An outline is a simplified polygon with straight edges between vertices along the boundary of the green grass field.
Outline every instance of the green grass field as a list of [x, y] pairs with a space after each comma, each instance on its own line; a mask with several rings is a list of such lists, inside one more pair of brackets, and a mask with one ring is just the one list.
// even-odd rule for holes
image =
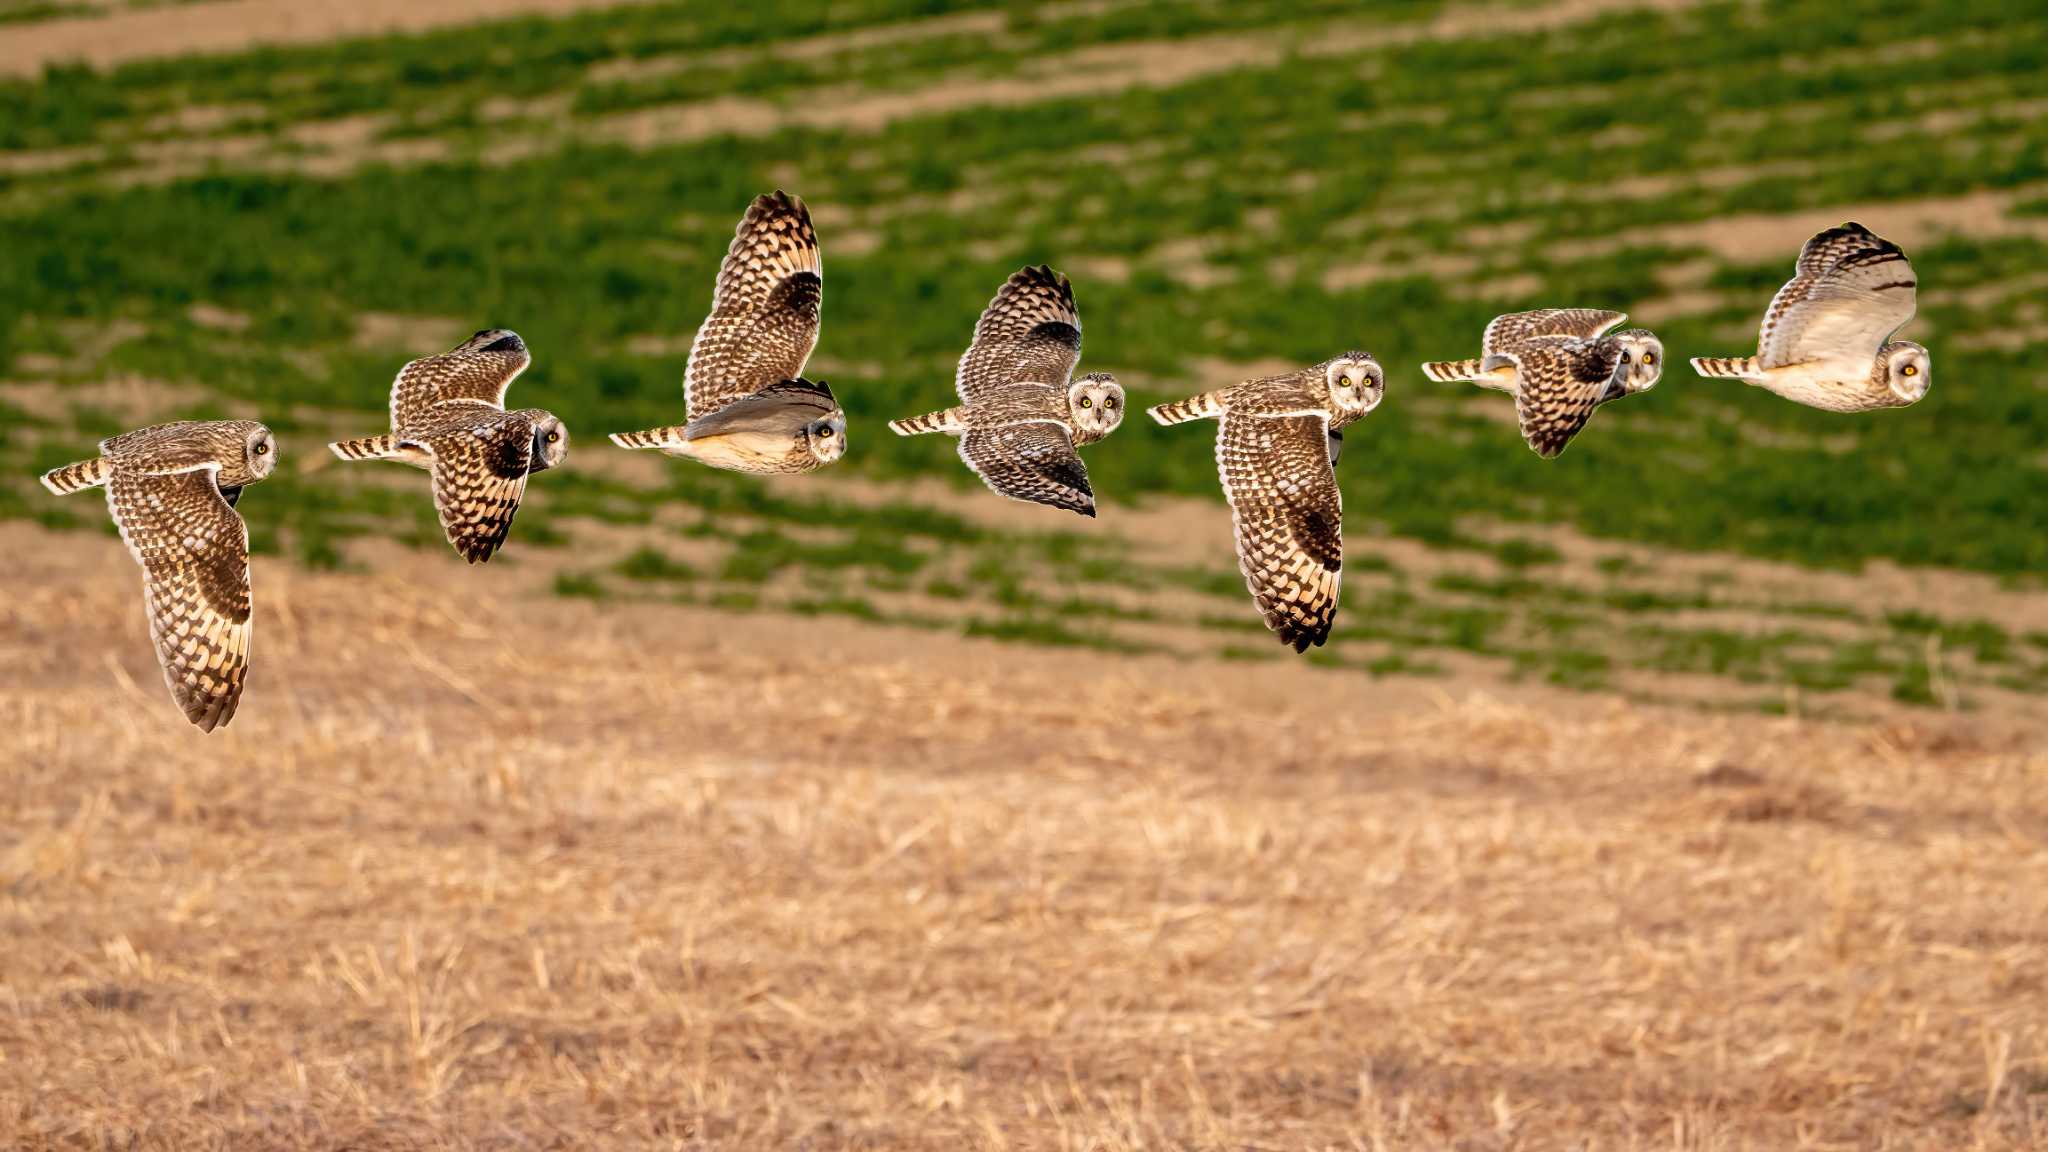
[[[1341, 469], [1354, 562], [1338, 641], [1318, 659], [1390, 673], [1436, 675], [1448, 653], [1575, 687], [1614, 687], [1632, 673], [1691, 673], [1736, 685], [1741, 706], [1777, 707], [1789, 689], [1943, 703], [1946, 683], [2033, 694], [2048, 687], [2042, 637], [1963, 604], [1871, 605], [1845, 594], [1757, 601], [1734, 575], [1684, 585], [1627, 569], [1630, 550], [1723, 554], [1853, 573], [1872, 561], [1985, 574], [2024, 594], [2048, 567], [2048, 315], [2048, 18], [2018, 2], [1710, 4], [1560, 14], [1517, 2], [1490, 16], [1419, 1], [1378, 7], [1367, 21], [1340, 4], [996, 5], [859, 0], [716, 10], [658, 3], [361, 43], [255, 49], [0, 82], [0, 414], [0, 516], [98, 528], [98, 508], [48, 499], [32, 474], [83, 455], [93, 439], [146, 420], [252, 410], [281, 432], [290, 462], [344, 429], [376, 430], [397, 364], [486, 324], [518, 328], [537, 353], [514, 398], [557, 411], [576, 434], [570, 468], [537, 482], [514, 542], [562, 542], [591, 520], [626, 525], [649, 538], [618, 563], [570, 564], [556, 581], [567, 592], [838, 613], [1050, 643], [1152, 647], [1153, 588], [1198, 596], [1206, 651], [1268, 657], [1220, 537], [1208, 565], [1135, 558], [1114, 527], [1157, 496], [1217, 498], [1208, 434], [1135, 420], [1087, 454], [1104, 520], [1020, 533], [901, 502], [848, 499], [834, 485], [932, 476], [971, 486], [946, 440], [890, 437], [884, 419], [941, 405], [974, 316], [1010, 269], [1045, 260], [1073, 274], [1087, 332], [1084, 367], [1116, 371], [1145, 403], [1228, 380], [1232, 367], [1369, 349], [1390, 368], [1389, 401], [1351, 436]], [[681, 464], [648, 486], [575, 465], [611, 451], [601, 434], [679, 417], [681, 362], [738, 212], [752, 194], [780, 185], [816, 210], [827, 267], [824, 331], [813, 373], [831, 380], [853, 421], [849, 457], [800, 499]], [[1911, 336], [1934, 350], [1934, 393], [1915, 408], [1846, 419], [1689, 374], [1685, 355], [1742, 353], [1804, 234], [1790, 221], [1841, 211], [1906, 240], [1924, 288]], [[1469, 352], [1496, 311], [1558, 302], [1639, 309], [1680, 366], [1650, 395], [1606, 408], [1563, 458], [1545, 463], [1521, 447], [1496, 398], [1425, 382], [1415, 363]], [[379, 531], [438, 547], [424, 493], [335, 468], [305, 477], [286, 467], [248, 507], [258, 547], [324, 566], [348, 563], [348, 537]], [[1554, 526], [1611, 547], [1601, 568], [1562, 563], [1541, 537]], [[146, 412], [111, 409], [97, 386], [131, 377], [171, 385]], [[1372, 560], [1383, 539], [1422, 543], [1445, 563]], [[696, 559], [670, 560], [664, 541], [687, 533]]]

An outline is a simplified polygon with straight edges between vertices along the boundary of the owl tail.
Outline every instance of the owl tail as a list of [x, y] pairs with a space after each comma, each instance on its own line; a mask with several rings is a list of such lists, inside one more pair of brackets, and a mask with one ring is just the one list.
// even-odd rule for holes
[[1693, 357], [1691, 363], [1697, 374], [1703, 377], [1745, 379], [1761, 377], [1764, 373], [1760, 360], [1755, 356], [1734, 358]]
[[1438, 362], [1426, 362], [1420, 366], [1425, 375], [1436, 382], [1458, 382], [1476, 380], [1485, 374], [1482, 369], [1482, 362], [1478, 359], [1466, 359], [1461, 360]]
[[901, 436], [935, 433], [959, 434], [965, 430], [962, 407], [956, 407], [944, 410], [904, 419], [893, 420], [888, 424], [892, 431]]
[[681, 425], [636, 432], [610, 434], [610, 439], [619, 447], [631, 450], [658, 450], [674, 453], [685, 451], [686, 437], [686, 428]]
[[352, 461], [393, 458], [401, 454], [396, 437], [387, 434], [330, 443], [329, 447], [333, 454], [340, 459]]
[[110, 473], [108, 462], [103, 457], [73, 463], [41, 475], [41, 483], [54, 495], [67, 495], [103, 484], [109, 479]]
[[1224, 397], [1226, 389], [1201, 394], [1182, 400], [1154, 406], [1147, 410], [1149, 416], [1158, 424], [1171, 425], [1198, 419], [1221, 417], [1225, 411]]

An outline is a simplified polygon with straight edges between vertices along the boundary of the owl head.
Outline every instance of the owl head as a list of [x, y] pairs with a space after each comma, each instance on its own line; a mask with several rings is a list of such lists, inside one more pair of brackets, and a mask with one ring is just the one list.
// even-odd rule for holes
[[1075, 379], [1070, 386], [1068, 396], [1071, 417], [1079, 435], [1089, 441], [1099, 440], [1118, 427], [1124, 415], [1126, 393], [1110, 373], [1090, 373]]
[[821, 464], [828, 464], [840, 458], [846, 450], [846, 419], [843, 412], [836, 408], [829, 413], [806, 424], [802, 432], [807, 451]]
[[528, 350], [523, 341], [515, 332], [505, 329], [487, 329], [479, 331], [452, 350], [452, 354], [476, 353], [485, 352], [525, 354]]
[[[278, 450], [274, 435], [265, 425], [253, 422], [236, 422], [243, 426], [241, 470], [245, 470], [245, 475], [233, 478], [241, 482], [257, 481], [268, 477], [276, 466]], [[221, 472], [224, 484], [235, 468], [224, 466]]]
[[1378, 361], [1368, 353], [1352, 351], [1326, 362], [1323, 366], [1329, 391], [1332, 415], [1342, 422], [1353, 420], [1373, 410], [1384, 397], [1385, 379], [1384, 372]]
[[551, 413], [540, 412], [534, 422], [531, 458], [529, 473], [541, 472], [560, 465], [565, 461], [568, 449], [569, 437], [565, 425]]
[[1913, 403], [1927, 395], [1931, 382], [1931, 359], [1928, 350], [1920, 344], [1909, 341], [1894, 341], [1883, 346], [1878, 354], [1877, 367], [1884, 382], [1903, 405]]
[[1623, 352], [1612, 381], [1624, 387], [1627, 394], [1634, 394], [1650, 390], [1660, 381], [1664, 365], [1664, 351], [1660, 340], [1648, 329], [1632, 328], [1616, 332], [1613, 337], [1621, 346]]

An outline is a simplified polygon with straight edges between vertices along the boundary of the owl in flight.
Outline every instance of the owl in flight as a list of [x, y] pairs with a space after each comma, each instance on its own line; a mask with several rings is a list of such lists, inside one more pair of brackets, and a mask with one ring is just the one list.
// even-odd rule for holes
[[959, 436], [959, 456], [994, 492], [1016, 500], [1039, 503], [1093, 517], [1096, 503], [1077, 447], [1102, 440], [1119, 426], [1124, 412], [1124, 391], [1109, 373], [1093, 373], [1070, 379], [1081, 350], [1081, 325], [1069, 281], [1047, 266], [1024, 268], [1010, 277], [980, 316], [972, 343], [957, 366], [956, 389], [963, 403], [948, 409], [889, 423], [897, 435], [944, 433]]
[[1169, 425], [1206, 417], [1220, 417], [1215, 453], [1222, 485], [1232, 509], [1240, 568], [1268, 627], [1298, 652], [1327, 641], [1336, 615], [1342, 563], [1341, 497], [1332, 468], [1340, 454], [1343, 428], [1373, 410], [1384, 397], [1385, 378], [1380, 364], [1369, 354], [1354, 351], [1308, 369], [1247, 382], [1147, 410], [1157, 423]]
[[243, 488], [268, 476], [275, 466], [278, 449], [269, 428], [252, 420], [176, 422], [145, 428], [101, 441], [99, 457], [58, 468], [42, 476], [44, 487], [61, 496], [104, 484], [112, 518], [144, 573], [145, 603], [152, 641], [172, 696], [189, 721], [206, 732], [228, 723], [236, 712], [249, 661], [252, 615], [247, 529], [234, 507]]
[[1805, 244], [1796, 263], [1796, 275], [1777, 292], [1762, 323], [1758, 355], [1738, 358], [1695, 358], [1690, 362], [1702, 377], [1740, 379], [1812, 408], [1847, 413], [1910, 405], [1928, 394], [1932, 364], [1927, 349], [1918, 343], [1890, 339], [1916, 312], [1917, 279], [1902, 249], [1853, 221], [1817, 234]]
[[1440, 382], [1466, 381], [1514, 395], [1523, 438], [1540, 457], [1555, 458], [1585, 425], [1596, 407], [1621, 397], [1647, 391], [1662, 378], [1663, 345], [1649, 330], [1637, 328], [1607, 333], [1627, 319], [1624, 313], [1593, 309], [1571, 308], [1536, 310], [1499, 316], [1489, 323], [1482, 338], [1482, 358], [1423, 364], [1424, 374]]
[[818, 339], [822, 285], [821, 254], [808, 210], [801, 199], [779, 191], [755, 198], [740, 223], [719, 271], [710, 314], [698, 331], [686, 364], [686, 424], [610, 436], [620, 448], [653, 450], [728, 470], [752, 473], [807, 473], [839, 459], [845, 451], [846, 418], [826, 383], [806, 380], [800, 375]]
[[487, 562], [505, 541], [530, 475], [563, 463], [569, 440], [561, 420], [541, 409], [506, 410], [502, 404], [510, 384], [531, 362], [527, 347], [517, 334], [500, 328], [480, 331], [448, 353], [412, 360], [401, 369], [393, 384], [390, 401], [392, 433], [331, 443], [330, 450], [343, 460], [390, 459], [428, 470], [439, 517], [450, 545], [469, 563]]

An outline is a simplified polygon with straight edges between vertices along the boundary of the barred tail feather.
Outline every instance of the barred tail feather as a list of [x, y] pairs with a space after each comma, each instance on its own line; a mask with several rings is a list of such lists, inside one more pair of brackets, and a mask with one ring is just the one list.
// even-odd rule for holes
[[41, 482], [52, 494], [67, 495], [105, 483], [110, 475], [108, 463], [103, 457], [78, 462], [47, 472], [41, 476]]
[[635, 432], [610, 434], [610, 439], [619, 447], [631, 450], [668, 450], [681, 448], [686, 439], [686, 429], [680, 425]]
[[1162, 425], [1171, 425], [1198, 419], [1221, 417], [1225, 406], [1223, 400], [1226, 389], [1202, 394], [1182, 400], [1154, 406], [1147, 410], [1148, 415], [1156, 422]]
[[1458, 382], [1475, 380], [1484, 375], [1481, 359], [1464, 359], [1460, 360], [1437, 362], [1426, 362], [1421, 365], [1422, 371], [1432, 380], [1439, 382]]
[[932, 433], [958, 433], [964, 431], [964, 423], [959, 406], [918, 416], [890, 421], [889, 426], [897, 435], [904, 436]]
[[1701, 357], [1692, 358], [1691, 363], [1697, 374], [1703, 377], [1744, 379], [1763, 376], [1763, 368], [1758, 357], [1731, 358]]
[[386, 434], [329, 443], [330, 450], [337, 457], [343, 460], [355, 461], [390, 458], [399, 455], [400, 451], [395, 435]]

